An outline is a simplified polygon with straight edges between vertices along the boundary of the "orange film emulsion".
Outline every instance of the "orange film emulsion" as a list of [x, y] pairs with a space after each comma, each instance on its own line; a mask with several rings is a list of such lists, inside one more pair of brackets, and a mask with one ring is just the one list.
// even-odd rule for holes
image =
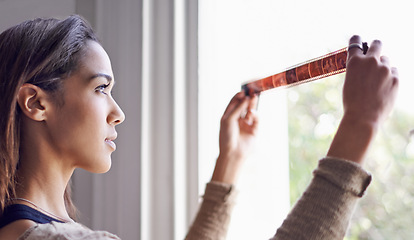
[[[245, 91], [246, 95], [252, 95], [257, 94], [263, 91], [283, 86], [288, 87], [319, 79], [341, 73], [346, 71], [347, 47], [339, 50], [292, 67], [282, 72], [262, 79], [247, 83], [242, 85], [242, 90]], [[363, 42], [363, 51], [364, 55], [368, 49], [368, 45]]]

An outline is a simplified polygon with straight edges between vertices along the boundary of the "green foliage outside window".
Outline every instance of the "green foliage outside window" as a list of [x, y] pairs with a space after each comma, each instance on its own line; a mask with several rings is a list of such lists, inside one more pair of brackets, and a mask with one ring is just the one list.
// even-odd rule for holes
[[[410, 141], [409, 131], [414, 127], [414, 115], [395, 108], [391, 116], [380, 129], [374, 143], [364, 164], [364, 168], [371, 172], [373, 176], [373, 180], [366, 194], [359, 202], [350, 225], [346, 240], [414, 239], [414, 231], [412, 227], [414, 223], [414, 140]], [[343, 113], [342, 106], [342, 89], [344, 74], [301, 85], [288, 89], [289, 154], [290, 158], [290, 198], [293, 205], [310, 182], [312, 175], [312, 171], [316, 166], [318, 160], [325, 156]]]

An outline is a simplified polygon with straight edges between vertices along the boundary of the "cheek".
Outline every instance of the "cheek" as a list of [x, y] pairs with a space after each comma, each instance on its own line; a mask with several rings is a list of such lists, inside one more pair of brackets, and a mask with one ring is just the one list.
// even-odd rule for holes
[[98, 151], [100, 150], [96, 148], [102, 144], [100, 140], [104, 141], [104, 134], [106, 118], [103, 109], [92, 102], [81, 102], [77, 103], [75, 102], [61, 111], [59, 119], [56, 125], [56, 141], [62, 142], [65, 148], [70, 151], [83, 151], [87, 152], [88, 150], [91, 152]]

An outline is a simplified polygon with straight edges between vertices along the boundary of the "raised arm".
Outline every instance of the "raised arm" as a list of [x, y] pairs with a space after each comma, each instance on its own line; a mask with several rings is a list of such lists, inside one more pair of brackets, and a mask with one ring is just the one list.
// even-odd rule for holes
[[[328, 156], [336, 157], [346, 159], [358, 163], [362, 163], [369, 147], [376, 133], [379, 126], [388, 115], [393, 106], [398, 87], [398, 76], [396, 68], [391, 68], [387, 57], [381, 55], [381, 42], [377, 40], [372, 43], [365, 56], [359, 48], [350, 48], [347, 63], [347, 69], [345, 82], [343, 90], [343, 98], [344, 114], [337, 133], [328, 152]], [[361, 44], [360, 36], [355, 36], [350, 39], [350, 44]]]
[[[314, 172], [314, 178], [302, 196], [298, 201], [272, 240], [298, 240], [302, 239], [335, 240], [344, 238], [353, 210], [358, 200], [363, 194], [371, 179], [370, 175], [360, 167], [380, 125], [389, 113], [394, 103], [398, 85], [397, 69], [390, 67], [388, 59], [381, 55], [381, 41], [373, 41], [365, 56], [360, 48], [356, 47], [349, 48], [345, 81], [343, 89], [343, 96], [344, 114], [336, 134], [328, 151], [326, 158], [321, 160], [318, 167]], [[350, 40], [350, 47], [361, 43], [360, 36], [353, 36]]]
[[257, 96], [249, 97], [245, 96], [244, 92], [239, 92], [233, 97], [222, 116], [219, 139], [220, 152], [211, 181], [207, 185], [202, 204], [186, 238], [188, 240], [199, 240], [212, 239], [216, 240], [225, 239], [234, 203], [234, 198], [237, 193], [234, 188], [243, 165], [253, 146], [256, 135], [258, 124], [258, 119], [255, 113], [255, 109], [257, 104]]
[[220, 151], [218, 159], [217, 158], [215, 169], [211, 180], [215, 182], [220, 182], [228, 184], [236, 184], [239, 174], [244, 162], [252, 150], [256, 136], [258, 124], [258, 119], [255, 112], [258, 96], [253, 96], [252, 98], [245, 96], [244, 92], [238, 92], [232, 99], [226, 109], [221, 119], [221, 124], [219, 138], [219, 145]]

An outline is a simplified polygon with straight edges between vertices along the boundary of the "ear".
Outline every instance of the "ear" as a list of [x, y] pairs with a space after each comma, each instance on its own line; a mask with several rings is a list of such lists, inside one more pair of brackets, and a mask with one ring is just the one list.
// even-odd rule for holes
[[32, 84], [25, 83], [21, 86], [18, 93], [17, 97], [17, 101], [24, 115], [33, 120], [38, 121], [42, 121], [46, 119], [46, 114], [45, 114], [48, 96], [46, 92], [40, 88]]

